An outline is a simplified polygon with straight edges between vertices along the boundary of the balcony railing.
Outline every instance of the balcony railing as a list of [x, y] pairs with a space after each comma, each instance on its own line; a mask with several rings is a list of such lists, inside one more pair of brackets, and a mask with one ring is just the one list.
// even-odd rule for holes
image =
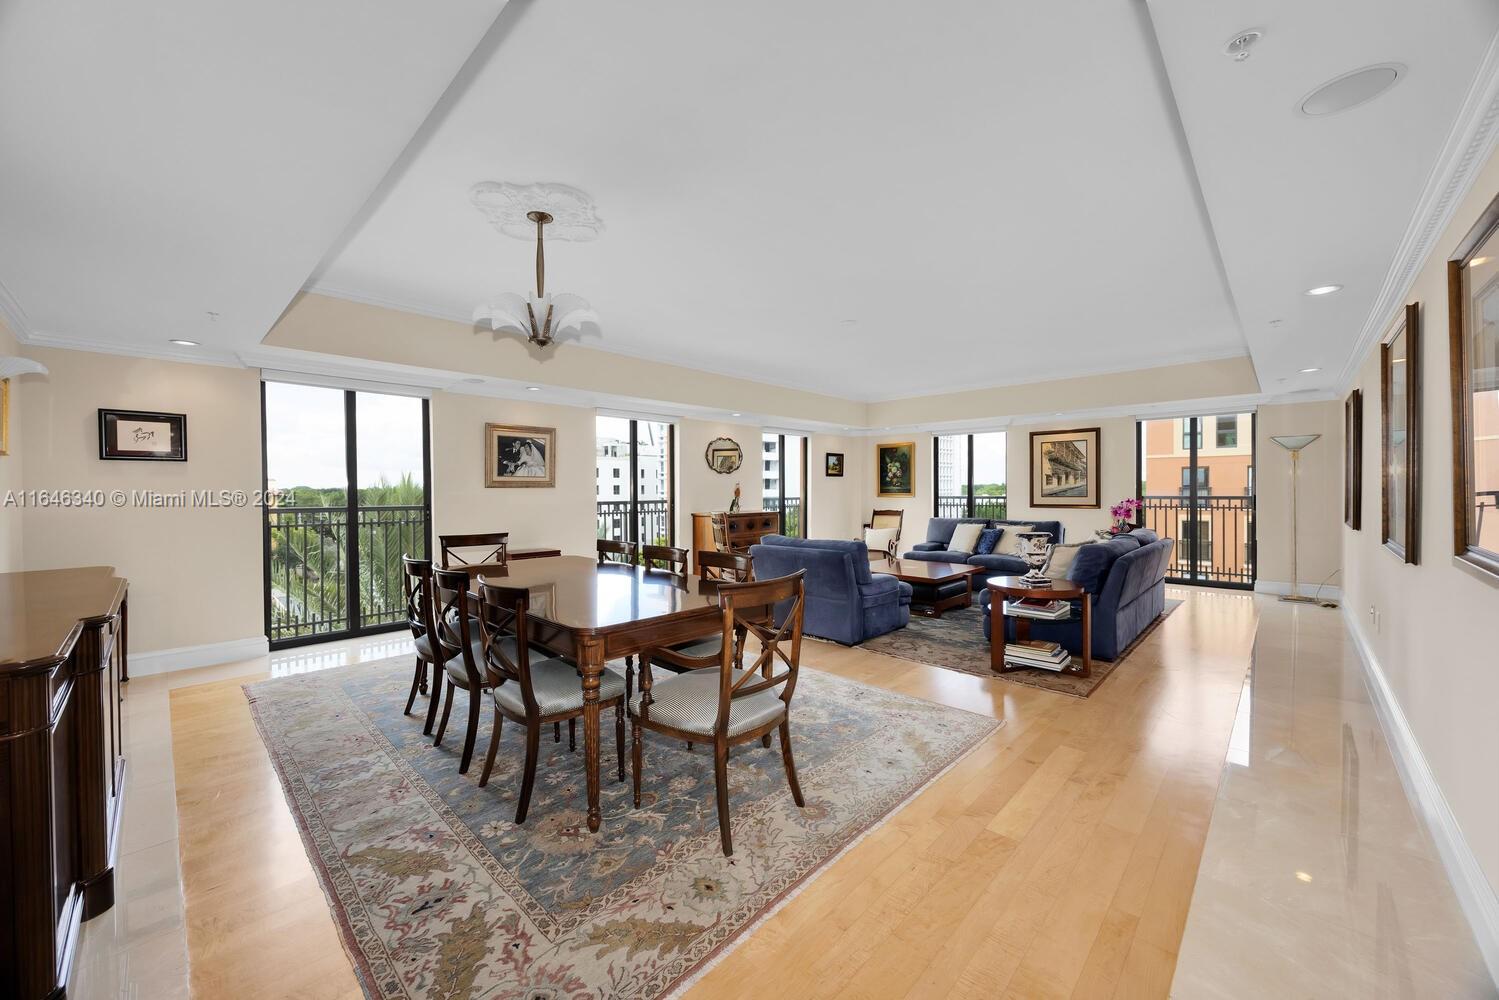
[[[995, 496], [974, 496], [974, 517], [998, 520], [1006, 519], [1007, 502], [1005, 497]], [[968, 498], [964, 496], [937, 496], [936, 513], [938, 517], [963, 518], [968, 517]]]
[[426, 553], [427, 511], [422, 505], [360, 508], [357, 512], [357, 570], [351, 594], [348, 510], [343, 507], [272, 508], [266, 514], [270, 545], [270, 638], [272, 642], [388, 625], [405, 620], [405, 606], [402, 579], [402, 555]]
[[764, 498], [763, 508], [768, 511], [782, 509], [782, 533], [789, 536], [802, 536], [801, 528], [802, 506], [801, 498], [795, 497], [787, 497], [783, 509], [779, 500], [773, 497]]
[[1183, 582], [1249, 586], [1255, 582], [1255, 549], [1254, 500], [1252, 496], [1199, 496], [1195, 508], [1188, 497], [1173, 495], [1145, 495], [1140, 516], [1143, 525], [1161, 536], [1176, 539], [1167, 577]]
[[[636, 539], [643, 544], [670, 545], [671, 533], [670, 527], [671, 515], [669, 502], [665, 499], [655, 500], [641, 500], [637, 504], [639, 523]], [[597, 503], [597, 538], [621, 541], [631, 540], [629, 531], [632, 504], [628, 501], [602, 501]]]

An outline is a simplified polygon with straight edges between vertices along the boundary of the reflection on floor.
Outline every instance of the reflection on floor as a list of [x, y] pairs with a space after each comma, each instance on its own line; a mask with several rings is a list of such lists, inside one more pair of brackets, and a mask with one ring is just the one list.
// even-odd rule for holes
[[1251, 671], [1242, 696], [1178, 959], [1173, 995], [1184, 998], [1336, 997], [1379, 998], [1479, 998], [1497, 995], [1427, 832], [1410, 807], [1367, 691], [1355, 647], [1338, 612], [1263, 600]]

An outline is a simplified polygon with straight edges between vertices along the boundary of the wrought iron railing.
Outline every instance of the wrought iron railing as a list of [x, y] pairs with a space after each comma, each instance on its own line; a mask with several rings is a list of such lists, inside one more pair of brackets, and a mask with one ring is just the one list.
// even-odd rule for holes
[[937, 496], [936, 516], [956, 518], [972, 517], [1002, 520], [1006, 519], [1007, 503], [1005, 496], [973, 496], [973, 515], [968, 514], [968, 498], [964, 496]]
[[789, 497], [784, 500], [784, 509], [779, 498], [767, 497], [764, 501], [763, 506], [765, 510], [769, 511], [781, 509], [782, 513], [782, 533], [789, 536], [801, 537], [802, 500], [798, 497]]
[[357, 512], [356, 535], [358, 544], [357, 571], [351, 581], [348, 512], [345, 507], [272, 508], [266, 512], [270, 549], [269, 579], [270, 641], [275, 642], [387, 625], [402, 621], [405, 614], [401, 557], [407, 554], [426, 554], [427, 510], [421, 505], [360, 508]]
[[1142, 497], [1141, 521], [1143, 526], [1176, 541], [1167, 578], [1185, 582], [1249, 586], [1255, 582], [1255, 549], [1254, 498], [1250, 496], [1199, 496], [1195, 508], [1189, 497], [1170, 495], [1148, 495]]
[[[668, 545], [672, 536], [670, 504], [666, 499], [637, 501], [634, 505], [638, 512], [638, 526], [636, 539], [643, 544]], [[621, 541], [631, 540], [629, 531], [632, 504], [628, 501], [602, 501], [597, 503], [597, 538]]]

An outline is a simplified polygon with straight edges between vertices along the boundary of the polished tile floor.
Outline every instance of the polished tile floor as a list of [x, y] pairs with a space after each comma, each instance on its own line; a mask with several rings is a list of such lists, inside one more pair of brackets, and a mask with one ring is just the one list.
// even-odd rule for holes
[[[1240, 602], [1261, 617], [1253, 654], [1241, 696], [1170, 992], [1180, 998], [1259, 997], [1491, 997], [1496, 995], [1429, 840], [1408, 804], [1365, 690], [1356, 656], [1336, 611], [1285, 606], [1268, 598], [1183, 589], [1192, 602]], [[225, 679], [299, 673], [406, 654], [410, 639], [384, 637], [341, 641], [232, 664], [131, 681], [126, 704], [129, 771], [116, 908], [86, 925], [71, 995], [86, 1000], [168, 1000], [191, 995], [170, 721], [170, 691]], [[1159, 631], [1187, 628], [1212, 616], [1175, 616]], [[1213, 635], [1183, 637], [1193, 646], [1212, 648]]]

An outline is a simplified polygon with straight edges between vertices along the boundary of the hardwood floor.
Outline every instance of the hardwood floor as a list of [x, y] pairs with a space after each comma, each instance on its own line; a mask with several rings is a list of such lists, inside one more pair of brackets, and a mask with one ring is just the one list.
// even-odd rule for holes
[[[820, 642], [804, 647], [805, 665], [928, 699], [1006, 718], [1007, 725], [824, 872], [702, 978], [687, 995], [694, 998], [1165, 997], [1169, 990], [1257, 621], [1250, 595], [1172, 589], [1187, 601], [1086, 701]], [[240, 688], [251, 675], [171, 691], [171, 723], [192, 991], [195, 997], [359, 997], [359, 990]]]

